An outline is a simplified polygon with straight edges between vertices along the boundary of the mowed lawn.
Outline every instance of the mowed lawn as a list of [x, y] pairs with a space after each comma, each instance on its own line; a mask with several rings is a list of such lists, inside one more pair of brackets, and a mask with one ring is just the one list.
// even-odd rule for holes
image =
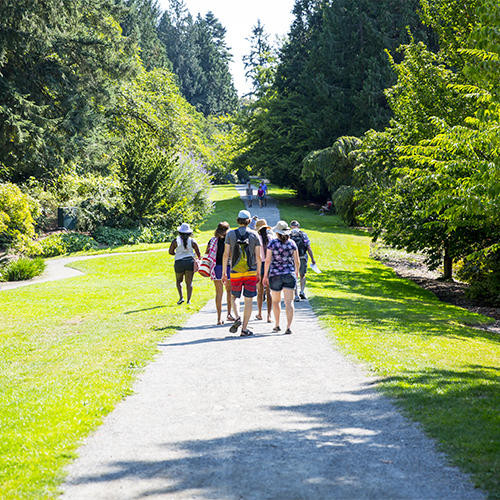
[[409, 280], [398, 278], [393, 270], [368, 257], [370, 237], [360, 231], [347, 228], [334, 216], [321, 216], [313, 209], [287, 202], [289, 194], [276, 189], [276, 195], [283, 198], [280, 204], [280, 216], [286, 220], [298, 219], [310, 238], [321, 273], [308, 272], [307, 290], [313, 308], [334, 343], [345, 354], [379, 376], [379, 389], [394, 399], [407, 416], [420, 422], [423, 428], [462, 470], [471, 474], [476, 485], [487, 490], [491, 498], [500, 498], [500, 335], [474, 327], [491, 323], [491, 319], [440, 302], [433, 293], [423, 290]]
[[[177, 306], [172, 257], [164, 251], [82, 261], [74, 266], [86, 272], [85, 276], [0, 293], [0, 330], [3, 355], [0, 391], [0, 498], [54, 498], [63, 476], [63, 466], [75, 456], [78, 444], [125, 395], [130, 394], [137, 372], [155, 357], [157, 342], [174, 333], [188, 317], [213, 297], [213, 286], [209, 280], [197, 276], [192, 307]], [[488, 319], [439, 302], [434, 296], [406, 280], [397, 278], [392, 270], [369, 258], [369, 238], [366, 234], [344, 227], [335, 216], [320, 217], [313, 208], [290, 203], [291, 192], [272, 188], [270, 193], [280, 199], [281, 217], [286, 220], [297, 219], [310, 237], [322, 275], [309, 271], [307, 291], [312, 305], [335, 345], [351, 358], [379, 376], [379, 388], [394, 399], [408, 416], [421, 422], [423, 427], [464, 471], [472, 473], [477, 485], [488, 490], [492, 498], [499, 498], [500, 454], [499, 388], [500, 350], [499, 337], [471, 326], [489, 323]], [[234, 228], [236, 213], [244, 206], [232, 186], [217, 187], [212, 194], [218, 207], [195, 236], [203, 250], [219, 220], [227, 220]]]
[[[0, 499], [39, 498], [54, 498], [63, 476], [63, 467], [74, 457], [79, 441], [94, 429], [122, 398], [130, 393], [138, 372], [157, 354], [157, 343], [183, 326], [188, 316], [195, 312], [214, 296], [211, 280], [196, 275], [192, 306], [178, 306], [172, 257], [165, 250], [143, 254], [118, 255], [73, 263], [74, 267], [86, 272], [83, 276], [0, 292], [0, 344], [2, 353], [0, 387]], [[217, 210], [205, 223], [195, 236], [203, 251], [220, 218], [234, 219], [243, 204], [233, 186], [215, 188], [211, 198], [217, 203]], [[115, 251], [132, 250], [130, 248], [115, 248]]]

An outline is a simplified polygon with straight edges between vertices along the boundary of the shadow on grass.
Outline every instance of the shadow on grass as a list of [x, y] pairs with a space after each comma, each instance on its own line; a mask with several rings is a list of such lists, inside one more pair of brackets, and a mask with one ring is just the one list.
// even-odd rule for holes
[[[330, 270], [310, 277], [310, 282], [322, 290], [328, 291], [326, 295], [316, 295], [311, 302], [318, 317], [332, 315], [346, 320], [353, 324], [362, 324], [370, 329], [370, 333], [397, 329], [398, 333], [423, 336], [451, 336], [469, 338], [482, 338], [499, 343], [500, 336], [485, 331], [466, 327], [475, 324], [479, 325], [489, 322], [485, 317], [471, 313], [463, 309], [440, 302], [432, 292], [422, 289], [410, 281], [398, 278], [392, 270], [370, 267], [360, 271]], [[329, 292], [338, 292], [337, 296], [332, 297], [326, 296]]]
[[[71, 479], [69, 485], [105, 483], [108, 489], [133, 487], [134, 499], [170, 495], [181, 498], [195, 496], [199, 498], [319, 498], [324, 499], [361, 498], [437, 498], [449, 500], [459, 498], [478, 499], [483, 495], [469, 487], [464, 488], [461, 476], [438, 460], [431, 446], [413, 426], [404, 421], [387, 401], [377, 396], [367, 383], [360, 391], [345, 391], [339, 399], [306, 404], [273, 406], [262, 409], [268, 417], [267, 424], [261, 423], [257, 429], [233, 432], [222, 415], [212, 438], [172, 440], [158, 444], [157, 459], [114, 459], [106, 469], [94, 467], [95, 473]], [[189, 424], [195, 428], [207, 425], [207, 414], [191, 416]], [[166, 418], [165, 424], [167, 432], [170, 424]], [[173, 421], [173, 430], [179, 425]]]
[[460, 370], [449, 370], [431, 369], [388, 377], [380, 381], [380, 387], [387, 394], [395, 399], [400, 407], [407, 411], [410, 416], [421, 423], [429, 434], [441, 444], [442, 449], [452, 457], [454, 462], [464, 470], [474, 475], [479, 486], [490, 491], [492, 498], [500, 498], [500, 415], [498, 411], [500, 404], [500, 369], [496, 367], [473, 365]]
[[147, 308], [140, 309], [136, 310], [126, 311], [122, 314], [131, 314], [143, 312], [168, 307], [165, 305], [161, 305], [159, 306], [155, 306]]

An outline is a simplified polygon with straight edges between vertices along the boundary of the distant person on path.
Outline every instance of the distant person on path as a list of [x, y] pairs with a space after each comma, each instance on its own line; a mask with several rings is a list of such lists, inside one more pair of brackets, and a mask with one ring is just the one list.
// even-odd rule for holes
[[330, 198], [328, 198], [326, 204], [320, 208], [322, 209], [318, 210], [321, 212], [320, 215], [323, 215], [331, 213], [333, 203]]
[[253, 199], [253, 190], [250, 179], [247, 184], [246, 191], [248, 206], [249, 208], [252, 207]]
[[249, 225], [248, 228], [252, 230], [255, 230], [258, 218], [258, 216], [256, 215], [254, 215], [251, 220]]
[[[251, 213], [243, 209], [237, 216], [238, 229], [227, 232], [225, 242], [225, 249], [223, 257], [223, 272], [222, 281], [225, 285], [228, 279], [227, 266], [231, 257], [231, 268], [230, 275], [232, 304], [236, 319], [230, 329], [230, 333], [236, 333], [241, 325], [242, 327], [240, 336], [244, 337], [254, 334], [248, 328], [248, 324], [252, 310], [252, 300], [257, 294], [256, 286], [260, 278], [261, 261], [260, 246], [260, 241], [256, 232], [248, 228], [251, 218]], [[243, 320], [240, 318], [239, 301], [243, 291], [244, 305]]]
[[264, 190], [261, 183], [258, 189], [257, 194], [259, 202], [259, 207], [261, 208], [263, 207], [265, 194]]
[[297, 246], [294, 241], [290, 238], [291, 230], [285, 221], [279, 221], [272, 231], [278, 236], [269, 242], [267, 247], [264, 276], [264, 285], [271, 288], [275, 326], [272, 332], [280, 332], [281, 292], [283, 290], [284, 299], [286, 310], [287, 326], [284, 334], [292, 334], [291, 326], [294, 314], [294, 308], [293, 299], [300, 265]]
[[300, 295], [299, 292], [299, 285], [295, 289], [295, 301], [306, 300], [305, 289], [307, 268], [308, 254], [311, 258], [311, 262], [314, 266], [315, 262], [313, 252], [310, 245], [310, 241], [306, 233], [300, 230], [300, 225], [297, 220], [293, 220], [290, 224], [291, 230], [291, 237], [297, 245], [300, 262], [300, 267], [299, 271], [300, 279]]
[[[219, 223], [214, 235], [207, 244], [206, 253], [211, 261], [210, 274], [211, 279], [214, 283], [216, 294], [215, 300], [217, 313], [217, 325], [221, 325], [225, 323], [222, 319], [222, 300], [224, 292], [224, 285], [222, 282], [222, 272], [223, 256], [225, 248], [225, 240], [226, 234], [230, 227], [228, 223], [224, 221]], [[227, 311], [227, 321], [236, 321], [231, 314], [232, 307], [231, 294], [231, 284], [229, 280], [225, 284], [226, 291]], [[229, 275], [229, 265], [226, 273]]]
[[[264, 286], [263, 282], [264, 270], [264, 265], [261, 266], [261, 279], [257, 286], [257, 302], [258, 312], [255, 319], [261, 320], [263, 319], [262, 314], [262, 307], [265, 297], [267, 300], [267, 322], [271, 324], [272, 303], [272, 299], [269, 286]], [[265, 219], [259, 219], [257, 222], [256, 228], [261, 244], [261, 254], [262, 262], [265, 262], [266, 257], [268, 242], [276, 237]]]
[[268, 188], [265, 182], [265, 180], [261, 180], [261, 183], [259, 187], [261, 187], [264, 192], [263, 198], [264, 204], [264, 206], [267, 206], [267, 202]]
[[174, 264], [174, 268], [176, 275], [176, 284], [179, 296], [178, 306], [184, 302], [182, 286], [183, 279], [185, 279], [187, 296], [187, 304], [190, 304], [192, 293], [192, 283], [194, 272], [194, 258], [195, 252], [199, 260], [201, 257], [197, 242], [191, 237], [192, 231], [188, 223], [183, 223], [178, 228], [179, 234], [169, 247], [169, 254], [175, 256]]

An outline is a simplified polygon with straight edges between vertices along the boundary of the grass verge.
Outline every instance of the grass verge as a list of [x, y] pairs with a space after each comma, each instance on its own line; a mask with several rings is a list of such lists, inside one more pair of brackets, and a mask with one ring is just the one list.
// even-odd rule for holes
[[283, 195], [279, 206], [282, 220], [298, 219], [310, 238], [322, 274], [308, 273], [307, 289], [311, 297], [311, 305], [331, 336], [332, 341], [349, 357], [364, 364], [371, 372], [379, 376], [379, 388], [393, 399], [408, 417], [420, 422], [426, 433], [435, 439], [442, 451], [446, 452], [452, 462], [471, 475], [476, 485], [487, 491], [491, 498], [500, 498], [500, 336], [471, 326], [489, 324], [490, 319], [438, 301], [434, 294], [420, 288], [409, 280], [397, 278], [393, 270], [369, 258], [369, 237], [359, 231], [345, 228], [335, 216], [319, 217], [317, 212], [294, 201], [293, 206]]
[[[145, 254], [120, 255], [78, 262], [72, 265], [85, 272], [84, 276], [1, 292], [0, 313], [0, 343], [2, 354], [0, 365], [0, 499], [47, 499], [56, 497], [58, 486], [64, 478], [63, 467], [74, 457], [80, 440], [92, 431], [123, 397], [130, 394], [137, 374], [157, 353], [157, 342], [172, 334], [183, 325], [186, 319], [214, 296], [211, 281], [196, 275], [192, 306], [178, 306], [172, 257], [165, 252], [152, 252]], [[213, 198], [217, 203], [217, 209], [195, 236], [203, 250], [220, 219], [233, 219], [243, 205], [234, 187], [223, 186], [214, 189]]]

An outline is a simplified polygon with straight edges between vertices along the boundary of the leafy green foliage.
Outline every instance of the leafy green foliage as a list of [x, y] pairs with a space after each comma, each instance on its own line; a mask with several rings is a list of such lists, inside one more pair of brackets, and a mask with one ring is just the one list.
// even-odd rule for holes
[[93, 239], [100, 244], [106, 246], [135, 245], [142, 243], [157, 243], [168, 242], [173, 239], [173, 232], [159, 229], [154, 227], [147, 227], [136, 229], [110, 228], [112, 227], [100, 226], [92, 234]]
[[93, 250], [98, 248], [98, 245], [94, 239], [88, 236], [78, 233], [64, 233], [60, 234], [51, 235], [38, 242], [31, 244], [26, 251], [30, 257], [39, 256], [46, 258], [53, 257], [70, 253]]
[[384, 89], [395, 81], [385, 50], [393, 51], [409, 38], [407, 30], [408, 25], [417, 38], [427, 40], [427, 30], [421, 25], [416, 12], [418, 0], [405, 2], [386, 0], [375, 2], [368, 0], [322, 2], [310, 0], [297, 0], [294, 9], [295, 19], [291, 27], [288, 39], [282, 47], [272, 88], [249, 109], [247, 121], [248, 135], [246, 145], [249, 151], [239, 160], [264, 173], [276, 184], [295, 187], [300, 194], [304, 194], [301, 178], [303, 160], [310, 152], [330, 147], [337, 138], [343, 136], [360, 136], [371, 127], [380, 128], [388, 124], [391, 113], [384, 95]]
[[332, 147], [310, 153], [304, 160], [301, 178], [306, 194], [316, 199], [323, 200], [328, 197], [342, 185], [350, 186], [353, 181], [353, 173], [357, 160], [357, 152], [361, 146], [361, 140], [355, 137], [341, 137], [335, 141]]
[[32, 259], [21, 257], [19, 259], [11, 261], [4, 267], [0, 269], [0, 281], [19, 281], [28, 280], [40, 275], [44, 272], [46, 265], [44, 261], [39, 257]]
[[28, 195], [24, 194], [16, 185], [9, 183], [4, 184], [0, 184], [0, 246], [11, 245], [25, 245], [35, 234], [34, 226], [36, 217], [40, 214], [40, 207], [38, 203]]
[[482, 303], [494, 307], [500, 307], [500, 244], [495, 244], [490, 247], [474, 253], [468, 256], [460, 263], [457, 274], [460, 279], [470, 284], [470, 287], [466, 290], [466, 294], [471, 298], [480, 300]]
[[0, 105], [0, 174], [4, 180], [20, 182], [30, 177], [54, 179], [71, 162], [78, 161], [87, 168], [106, 163], [102, 139], [106, 111], [113, 108], [116, 89], [120, 81], [134, 75], [139, 63], [133, 41], [122, 36], [118, 20], [123, 12], [119, 2], [108, 0], [21, 0], [14, 2], [3, 2], [0, 36]]

